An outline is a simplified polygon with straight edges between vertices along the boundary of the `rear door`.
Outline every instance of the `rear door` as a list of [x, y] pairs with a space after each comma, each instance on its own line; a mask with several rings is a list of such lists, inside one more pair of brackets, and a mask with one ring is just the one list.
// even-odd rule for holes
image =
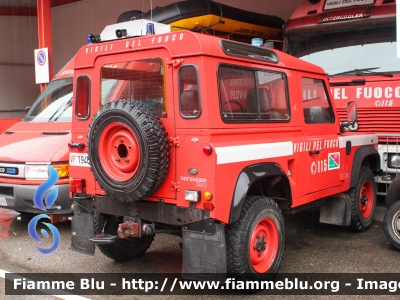
[[[98, 58], [96, 62], [95, 72], [100, 80], [98, 90], [94, 85], [91, 91], [91, 113], [96, 113], [100, 107], [111, 101], [122, 100], [132, 100], [143, 102], [158, 115], [161, 121], [169, 138], [175, 136], [174, 126], [173, 95], [172, 70], [166, 66], [165, 58], [170, 56], [168, 52], [157, 48], [157, 52], [153, 50], [132, 52], [120, 55], [103, 56]], [[154, 197], [175, 199], [175, 191], [171, 190], [171, 182], [175, 182], [175, 149], [171, 146], [170, 153], [170, 161], [167, 173], [167, 177], [162, 185], [153, 195]], [[123, 167], [127, 167], [133, 158], [129, 157], [129, 145], [125, 150], [126, 154], [120, 152], [120, 146], [113, 147], [118, 150], [118, 155], [125, 159], [126, 163], [122, 160], [118, 160], [119, 164], [115, 163], [123, 173]], [[95, 186], [96, 194], [100, 194], [104, 193], [96, 181]], [[91, 78], [95, 81], [95, 74], [91, 73]], [[121, 176], [122, 180], [128, 177], [128, 171], [126, 176]], [[84, 167], [90, 167], [87, 163]]]

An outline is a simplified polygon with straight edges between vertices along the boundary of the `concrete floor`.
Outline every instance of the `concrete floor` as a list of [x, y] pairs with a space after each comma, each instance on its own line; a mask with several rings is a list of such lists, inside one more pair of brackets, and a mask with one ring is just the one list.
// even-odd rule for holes
[[[319, 212], [314, 210], [307, 211], [293, 215], [285, 215], [286, 233], [286, 241], [284, 254], [279, 274], [290, 273], [400, 273], [400, 252], [389, 244], [384, 234], [382, 221], [386, 208], [380, 202], [371, 228], [363, 233], [352, 233], [347, 228], [319, 223]], [[179, 246], [180, 238], [164, 234], [157, 235], [155, 240], [146, 254], [137, 260], [124, 263], [118, 263], [104, 256], [98, 250], [93, 257], [70, 251], [70, 226], [69, 222], [55, 224], [61, 236], [61, 244], [55, 252], [45, 255], [38, 252], [34, 247], [35, 243], [28, 234], [26, 227], [33, 215], [24, 214], [20, 215], [12, 211], [0, 209], [0, 252], [1, 258], [0, 269], [16, 273], [114, 273], [130, 273], [134, 274], [149, 273], [180, 273], [182, 264], [182, 252]], [[2, 299], [55, 299], [51, 296], [4, 296], [4, 282], [1, 280]], [[323, 296], [290, 296], [278, 296], [283, 299], [302, 299], [319, 298]], [[161, 299], [181, 299], [183, 296], [174, 296], [147, 296], [147, 298]], [[213, 295], [201, 297], [208, 299], [236, 298], [236, 296]], [[141, 296], [112, 296], [118, 299], [135, 299]], [[105, 299], [110, 297], [104, 296], [89, 295], [89, 299]], [[352, 298], [366, 299], [378, 296], [360, 296], [352, 296]], [[257, 294], [252, 297], [265, 299], [266, 296]], [[339, 299], [348, 299], [350, 296], [335, 296]], [[195, 295], [184, 296], [193, 299], [200, 297]]]

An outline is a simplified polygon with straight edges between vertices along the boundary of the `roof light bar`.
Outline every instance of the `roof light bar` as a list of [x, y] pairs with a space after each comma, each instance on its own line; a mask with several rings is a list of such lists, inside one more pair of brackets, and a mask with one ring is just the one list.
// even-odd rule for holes
[[168, 25], [156, 22], [153, 22], [149, 20], [142, 19], [140, 20], [136, 20], [113, 24], [106, 26], [104, 30], [100, 33], [101, 41], [107, 41], [123, 38], [156, 34], [170, 33], [172, 28]]

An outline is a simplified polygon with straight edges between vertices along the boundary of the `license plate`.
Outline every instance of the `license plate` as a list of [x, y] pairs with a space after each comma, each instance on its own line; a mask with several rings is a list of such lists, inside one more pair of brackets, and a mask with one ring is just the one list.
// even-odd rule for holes
[[75, 166], [91, 167], [90, 166], [90, 162], [88, 156], [88, 154], [74, 153], [70, 153], [70, 165]]
[[0, 198], [0, 205], [3, 206], [7, 206], [7, 203], [5, 198]]

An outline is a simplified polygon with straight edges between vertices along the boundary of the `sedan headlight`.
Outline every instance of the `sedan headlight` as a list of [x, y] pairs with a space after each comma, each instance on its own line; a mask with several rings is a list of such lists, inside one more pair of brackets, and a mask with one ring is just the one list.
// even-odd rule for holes
[[26, 165], [25, 168], [25, 178], [28, 180], [34, 180], [47, 179], [49, 175], [48, 166], [49, 165], [37, 165], [31, 164], [33, 165]]
[[[25, 178], [28, 180], [41, 180], [46, 179], [50, 176], [49, 175], [48, 165], [44, 165], [40, 164], [41, 165], [31, 164], [27, 164], [25, 167]], [[51, 165], [57, 172], [58, 174], [60, 179], [68, 177], [69, 173], [69, 164], [54, 164], [56, 165]]]
[[400, 168], [400, 155], [398, 154], [389, 154], [388, 157], [388, 167], [391, 168]]

